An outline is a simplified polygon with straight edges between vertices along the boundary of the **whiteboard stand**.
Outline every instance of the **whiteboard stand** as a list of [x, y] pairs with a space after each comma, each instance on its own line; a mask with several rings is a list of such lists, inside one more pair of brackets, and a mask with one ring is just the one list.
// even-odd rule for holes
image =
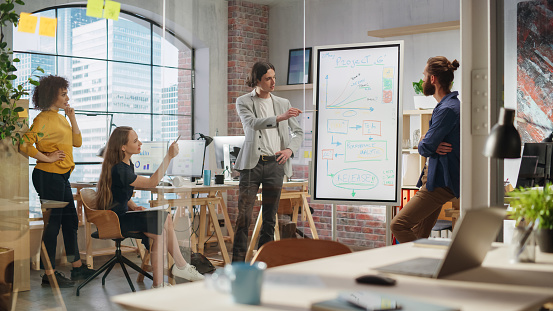
[[230, 145], [228, 144], [223, 144], [223, 166], [225, 178], [225, 180], [230, 181], [232, 180], [231, 172], [230, 155]]
[[392, 235], [390, 227], [390, 225], [392, 218], [392, 212], [394, 208], [394, 206], [387, 205], [386, 208], [386, 226], [385, 230], [386, 238], [386, 246], [388, 246], [392, 244]]

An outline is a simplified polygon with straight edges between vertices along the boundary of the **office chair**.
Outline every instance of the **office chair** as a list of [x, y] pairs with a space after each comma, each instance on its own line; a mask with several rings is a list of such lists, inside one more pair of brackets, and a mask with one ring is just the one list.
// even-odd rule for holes
[[339, 242], [327, 240], [305, 239], [284, 239], [286, 240], [272, 241], [264, 244], [256, 253], [251, 262], [262, 261], [266, 263], [268, 268], [289, 264], [311, 260], [338, 255], [350, 253], [352, 252], [349, 247]]
[[140, 239], [148, 238], [143, 233], [139, 232], [122, 235], [120, 228], [119, 219], [116, 213], [110, 210], [96, 210], [96, 192], [92, 189], [81, 189], [81, 196], [87, 221], [94, 223], [98, 230], [90, 235], [97, 239], [111, 239], [115, 241], [116, 247], [114, 256], [94, 273], [77, 287], [76, 294], [79, 297], [80, 289], [82, 288], [103, 272], [106, 271], [102, 278], [102, 284], [104, 287], [106, 277], [111, 271], [115, 264], [119, 263], [124, 273], [128, 283], [132, 291], [136, 291], [125, 267], [126, 265], [143, 275], [153, 280], [152, 276], [128, 259], [122, 255], [121, 248], [121, 242], [128, 237]]

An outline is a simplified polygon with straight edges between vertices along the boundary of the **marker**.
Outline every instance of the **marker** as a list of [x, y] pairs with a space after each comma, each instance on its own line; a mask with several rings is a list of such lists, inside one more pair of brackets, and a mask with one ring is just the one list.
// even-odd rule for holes
[[176, 142], [180, 139], [181, 135], [180, 134], [174, 142], [175, 143]]

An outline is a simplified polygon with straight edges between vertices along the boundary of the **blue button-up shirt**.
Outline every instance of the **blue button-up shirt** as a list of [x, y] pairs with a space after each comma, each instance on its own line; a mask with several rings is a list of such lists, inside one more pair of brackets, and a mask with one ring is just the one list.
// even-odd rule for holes
[[[460, 197], [460, 102], [457, 97], [459, 93], [455, 91], [444, 96], [434, 109], [429, 124], [429, 129], [418, 145], [418, 151], [420, 155], [428, 158], [426, 187], [430, 192], [439, 187], [446, 187], [450, 189], [456, 197]], [[452, 151], [444, 155], [440, 155], [435, 152], [442, 141], [451, 144]], [[422, 173], [416, 186], [422, 186]]]

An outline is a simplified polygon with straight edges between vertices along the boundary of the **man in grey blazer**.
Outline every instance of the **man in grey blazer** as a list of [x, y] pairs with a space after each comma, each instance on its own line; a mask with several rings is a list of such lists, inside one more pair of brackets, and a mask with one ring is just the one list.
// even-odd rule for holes
[[272, 95], [275, 85], [275, 69], [273, 65], [267, 62], [257, 62], [253, 66], [247, 81], [247, 85], [254, 88], [252, 92], [237, 98], [236, 108], [242, 123], [245, 135], [245, 141], [236, 160], [234, 168], [240, 172], [238, 209], [239, 213], [236, 223], [233, 251], [233, 261], [244, 261], [247, 249], [248, 232], [252, 217], [252, 212], [259, 186], [263, 183], [262, 192], [262, 216], [263, 220], [258, 244], [259, 248], [265, 243], [273, 240], [274, 230], [284, 175], [292, 176], [292, 166], [289, 159], [299, 150], [303, 137], [303, 132], [296, 118], [302, 111], [291, 106], [289, 100]]

